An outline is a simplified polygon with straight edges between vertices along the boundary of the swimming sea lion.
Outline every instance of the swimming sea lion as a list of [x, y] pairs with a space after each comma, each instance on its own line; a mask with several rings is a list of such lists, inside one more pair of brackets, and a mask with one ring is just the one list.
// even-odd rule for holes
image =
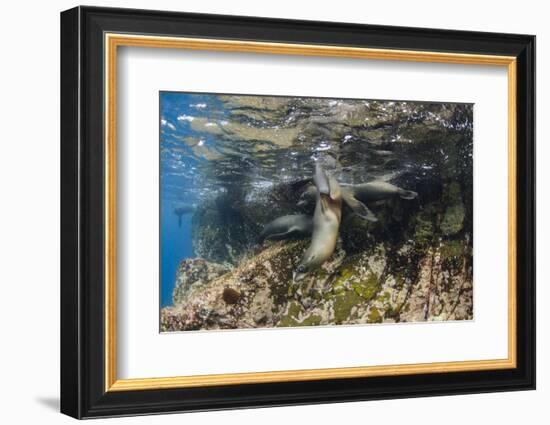
[[378, 221], [373, 212], [364, 204], [397, 197], [408, 200], [412, 200], [418, 196], [416, 192], [400, 188], [390, 183], [383, 181], [371, 181], [373, 182], [364, 183], [356, 185], [344, 186], [342, 188], [344, 195], [344, 202], [360, 217], [369, 221]]
[[193, 206], [182, 206], [174, 209], [174, 213], [178, 216], [178, 225], [181, 229], [182, 220], [182, 216], [185, 214], [189, 214], [195, 211]]
[[338, 232], [341, 219], [342, 195], [340, 187], [336, 179], [326, 174], [319, 163], [316, 163], [316, 167], [314, 181], [316, 188], [316, 204], [313, 219], [313, 227], [311, 243], [305, 252], [293, 276], [293, 281], [298, 281], [304, 278], [307, 274], [320, 266], [331, 256], [335, 249], [338, 237]]
[[[351, 186], [341, 186], [342, 200], [354, 213], [363, 218], [370, 221], [377, 221], [377, 219], [373, 212], [363, 203], [356, 198]], [[315, 186], [309, 185], [302, 194], [297, 204], [300, 207], [304, 208], [311, 204], [315, 198], [316, 190]]]
[[355, 185], [345, 186], [353, 192], [354, 197], [364, 202], [372, 202], [397, 197], [408, 200], [412, 200], [418, 196], [416, 192], [400, 188], [390, 183], [383, 181], [374, 181]]
[[[341, 188], [343, 201], [354, 213], [363, 218], [370, 221], [378, 221], [373, 212], [364, 203], [373, 202], [398, 197], [408, 200], [412, 200], [418, 196], [416, 192], [400, 188], [390, 183], [383, 181], [374, 181], [355, 185], [342, 185]], [[305, 207], [314, 200], [315, 190], [315, 186], [309, 186], [302, 194], [298, 202], [298, 206]]]
[[301, 214], [297, 215], [288, 215], [277, 218], [266, 225], [260, 235], [260, 243], [266, 240], [280, 240], [294, 238], [305, 237], [310, 236], [313, 230], [313, 217], [306, 215]]

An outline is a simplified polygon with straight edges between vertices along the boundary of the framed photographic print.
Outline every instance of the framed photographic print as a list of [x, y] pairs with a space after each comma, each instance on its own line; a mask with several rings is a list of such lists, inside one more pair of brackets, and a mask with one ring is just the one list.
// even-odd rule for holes
[[535, 388], [535, 329], [534, 36], [86, 7], [78, 7], [61, 13], [61, 159], [62, 165], [61, 412], [79, 418], [530, 389]]

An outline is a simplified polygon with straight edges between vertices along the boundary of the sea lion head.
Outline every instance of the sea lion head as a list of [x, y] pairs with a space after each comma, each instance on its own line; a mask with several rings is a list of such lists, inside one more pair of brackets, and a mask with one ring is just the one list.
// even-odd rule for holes
[[298, 282], [304, 279], [309, 272], [313, 270], [319, 266], [318, 261], [316, 261], [316, 255], [309, 253], [309, 250], [307, 250], [301, 260], [296, 269], [293, 273], [293, 281]]
[[301, 195], [297, 203], [298, 208], [299, 207], [306, 207], [311, 206], [315, 203], [316, 195], [317, 191], [315, 186], [313, 185], [309, 185], [304, 191]]
[[304, 264], [300, 264], [293, 273], [293, 280], [294, 282], [298, 282], [302, 280], [307, 274], [308, 273], [307, 268]]

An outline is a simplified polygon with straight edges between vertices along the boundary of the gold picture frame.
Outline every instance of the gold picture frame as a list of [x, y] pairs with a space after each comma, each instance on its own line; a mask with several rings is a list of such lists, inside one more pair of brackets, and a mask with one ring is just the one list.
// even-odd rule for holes
[[[105, 133], [107, 173], [105, 192], [106, 215], [105, 254], [106, 273], [105, 278], [105, 327], [106, 342], [105, 359], [105, 391], [140, 390], [293, 381], [347, 378], [446, 372], [492, 370], [516, 367], [516, 322], [515, 318], [516, 300], [516, 184], [515, 166], [516, 162], [516, 136], [515, 129], [516, 107], [516, 58], [511, 56], [499, 56], [417, 51], [272, 43], [244, 41], [167, 37], [105, 33], [105, 63], [106, 81], [105, 92], [107, 125]], [[386, 60], [498, 66], [507, 68], [508, 78], [508, 225], [509, 232], [508, 249], [508, 359], [503, 359], [393, 365], [245, 373], [187, 376], [164, 378], [116, 379], [116, 177], [116, 138], [117, 52], [119, 47], [142, 47], [271, 54], [338, 57], [343, 58]]]
[[[529, 97], [524, 84], [519, 87], [518, 67], [530, 78], [530, 60], [510, 49], [499, 48], [503, 53], [482, 46], [471, 50], [486, 51], [482, 53], [449, 50], [444, 51], [422, 48], [422, 41], [400, 41], [402, 48], [390, 47], [385, 48], [308, 42], [306, 37], [296, 42], [256, 40], [216, 37], [209, 25], [209, 17], [203, 17], [205, 34], [201, 36], [172, 35], [123, 31], [124, 25], [111, 24], [105, 17], [128, 17], [125, 11], [93, 8], [78, 8], [64, 13], [65, 37], [73, 37], [86, 31], [96, 31], [85, 40], [66, 50], [66, 69], [73, 70], [68, 62], [82, 60], [84, 47], [90, 50], [89, 43], [101, 43], [96, 54], [102, 57], [102, 83], [103, 135], [102, 147], [104, 170], [101, 191], [103, 198], [102, 261], [104, 265], [101, 286], [103, 316], [101, 321], [102, 331], [101, 358], [96, 350], [97, 364], [103, 364], [101, 380], [93, 384], [109, 401], [110, 394], [120, 393], [124, 397], [136, 391], [159, 391], [179, 389], [185, 391], [200, 388], [305, 382], [354, 379], [462, 372], [489, 372], [509, 370], [513, 373], [526, 368], [526, 357], [518, 352], [518, 339], [525, 341], [525, 335], [518, 335], [518, 290], [531, 291], [531, 282], [518, 287], [518, 268], [530, 270], [531, 262], [518, 264], [518, 246], [524, 237], [518, 238], [518, 232], [525, 232], [524, 228], [518, 229], [518, 188], [532, 184], [517, 173], [531, 166], [518, 163], [519, 135], [523, 138], [522, 143], [533, 143], [518, 128], [518, 113], [525, 115]], [[508, 358], [501, 359], [354, 367], [185, 376], [121, 379], [117, 377], [117, 238], [117, 77], [117, 56], [121, 47], [141, 47], [161, 49], [174, 49], [330, 57], [364, 60], [380, 60], [493, 66], [507, 69], [508, 95], [508, 320], [507, 326], [508, 346]], [[70, 385], [83, 385], [79, 380], [76, 384], [72, 376], [80, 366], [73, 363], [73, 354], [65, 354], [71, 369], [64, 388], [62, 383], [62, 399], [67, 400], [62, 410], [76, 417], [100, 416], [135, 412], [127, 405], [120, 407], [112, 406], [97, 410], [80, 408], [66, 394]], [[139, 28], [141, 20], [159, 26], [154, 12], [131, 21], [130, 27]], [[193, 20], [184, 14], [174, 14], [169, 18], [184, 25]], [[97, 29], [82, 28], [82, 22], [95, 21]], [[67, 83], [72, 89], [82, 83], [77, 76]], [[530, 49], [533, 39], [522, 35], [525, 49]], [[174, 401], [173, 410], [194, 410]], [[387, 27], [391, 37], [398, 38], [401, 30]], [[464, 34], [464, 39], [475, 46], [475, 34]], [[69, 316], [82, 314], [78, 307], [64, 312]], [[137, 411], [146, 413], [152, 411], [149, 407], [138, 406]], [[434, 36], [441, 40], [448, 35], [442, 30]], [[76, 223], [66, 225], [67, 232], [72, 231]], [[308, 25], [302, 22], [294, 22], [296, 28]], [[344, 27], [343, 31], [352, 33], [357, 29]], [[506, 37], [497, 38], [502, 45]], [[70, 124], [78, 129], [80, 122]], [[73, 298], [81, 295], [67, 292]], [[234, 18], [226, 17], [228, 24]], [[523, 91], [518, 98], [518, 89]], [[66, 335], [74, 335], [67, 330]]]

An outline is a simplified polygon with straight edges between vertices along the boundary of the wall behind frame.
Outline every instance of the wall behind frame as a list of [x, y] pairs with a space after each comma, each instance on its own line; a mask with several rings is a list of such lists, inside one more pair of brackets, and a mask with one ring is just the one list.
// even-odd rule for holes
[[[11, 2], [5, 6], [0, 31], [3, 39], [1, 77], [0, 176], [2, 199], [0, 214], [0, 259], [0, 325], [3, 349], [0, 354], [1, 395], [5, 401], [0, 412], [2, 422], [15, 424], [39, 419], [43, 424], [74, 423], [72, 419], [58, 414], [59, 370], [59, 75], [59, 12], [79, 4], [71, 1], [54, 0], [49, 2]], [[538, 391], [522, 392], [282, 408], [114, 419], [108, 423], [143, 424], [147, 423], [164, 424], [257, 424], [305, 423], [334, 424], [346, 417], [353, 421], [448, 425], [487, 421], [501, 424], [540, 423], [540, 418], [549, 417], [544, 402], [550, 398], [550, 365], [544, 360], [550, 358], [550, 313], [541, 300], [550, 299], [550, 289], [544, 283], [550, 280], [550, 272], [543, 260], [550, 257], [550, 250], [544, 242], [550, 235], [549, 221], [540, 220], [538, 224], [538, 359]], [[466, 0], [443, 5], [438, 1], [359, 2], [352, 0], [333, 2], [298, 2], [294, 0], [281, 0], [269, 2], [208, 0], [193, 2], [166, 0], [101, 1], [91, 2], [99, 6], [149, 8], [184, 11], [377, 24], [537, 34], [538, 88], [538, 140], [550, 140], [550, 131], [540, 118], [550, 115], [550, 104], [544, 101], [550, 93], [550, 83], [545, 76], [550, 74], [550, 35], [543, 3], [532, 0], [489, 2]], [[543, 196], [544, 186], [550, 179], [550, 169], [543, 162], [550, 157], [550, 146], [541, 142], [538, 146], [538, 217], [550, 216], [550, 201]]]

